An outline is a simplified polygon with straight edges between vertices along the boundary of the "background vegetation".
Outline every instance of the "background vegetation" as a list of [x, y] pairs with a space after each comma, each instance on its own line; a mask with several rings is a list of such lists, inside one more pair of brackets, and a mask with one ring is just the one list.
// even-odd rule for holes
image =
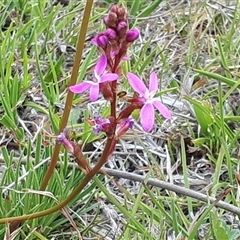
[[[68, 207], [63, 210], [43, 217], [22, 222], [16, 225], [7, 223], [0, 225], [0, 239], [218, 239], [240, 239], [239, 208], [240, 181], [239, 170], [240, 99], [239, 94], [240, 79], [239, 46], [240, 13], [238, 1], [180, 1], [148, 0], [134, 1], [123, 0], [118, 2], [128, 9], [130, 25], [138, 28], [141, 33], [140, 39], [131, 48], [128, 54], [132, 60], [123, 64], [123, 72], [133, 71], [147, 81], [150, 71], [158, 71], [162, 101], [171, 109], [174, 118], [170, 121], [163, 121], [160, 116], [151, 134], [144, 133], [138, 124], [121, 139], [114, 153], [104, 169], [118, 181], [117, 185], [108, 177], [101, 175], [96, 176]], [[0, 115], [0, 179], [1, 183], [0, 218], [26, 215], [50, 208], [66, 198], [85, 175], [77, 167], [64, 149], [60, 153], [58, 165], [48, 184], [46, 191], [39, 190], [50, 161], [63, 113], [74, 59], [80, 26], [86, 1], [49, 1], [3, 0], [0, 4]], [[103, 99], [91, 104], [86, 95], [76, 95], [67, 124], [72, 131], [71, 139], [85, 144], [85, 152], [92, 166], [97, 161], [104, 144], [104, 138], [94, 136], [84, 119], [90, 115], [100, 111], [107, 116], [107, 108]], [[107, 13], [109, 5], [117, 1], [95, 1], [92, 10], [84, 50], [77, 81], [89, 78], [98, 55], [97, 49], [89, 41], [103, 29], [102, 17]], [[128, 83], [123, 79], [122, 88], [118, 91], [130, 91]]]

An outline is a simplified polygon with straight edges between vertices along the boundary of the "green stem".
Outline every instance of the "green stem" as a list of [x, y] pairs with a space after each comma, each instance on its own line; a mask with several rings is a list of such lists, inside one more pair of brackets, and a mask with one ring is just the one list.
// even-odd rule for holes
[[[86, 5], [80, 30], [77, 46], [76, 54], [72, 72], [70, 83], [70, 85], [75, 85], [77, 81], [78, 74], [83, 50], [84, 47], [86, 34], [90, 16], [91, 11], [93, 2], [93, 0], [88, 0], [87, 2], [86, 0]], [[42, 182], [40, 189], [43, 192], [46, 188], [49, 180], [52, 175], [56, 165], [58, 158], [60, 150], [60, 144], [56, 143], [51, 161], [47, 171]], [[72, 105], [73, 97], [74, 94], [72, 92], [68, 91], [67, 97], [64, 110], [60, 127], [60, 131], [61, 133], [67, 124], [67, 123]]]

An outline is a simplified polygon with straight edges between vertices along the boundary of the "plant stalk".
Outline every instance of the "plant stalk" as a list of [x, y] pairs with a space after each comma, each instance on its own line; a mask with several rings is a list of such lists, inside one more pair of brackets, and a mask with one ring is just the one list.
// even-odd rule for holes
[[[90, 16], [93, 3], [93, 0], [87, 0], [86, 3], [79, 35], [78, 40], [76, 54], [73, 67], [71, 76], [70, 85], [75, 85], [77, 81], [78, 73], [83, 51], [88, 24]], [[60, 151], [61, 144], [57, 142], [56, 142], [52, 158], [47, 171], [45, 175], [41, 185], [40, 190], [43, 191], [45, 190], [50, 179], [52, 175], [56, 165]], [[61, 133], [65, 127], [66, 127], [70, 112], [72, 105], [73, 98], [74, 94], [70, 91], [68, 91], [64, 110], [61, 123], [60, 125], [60, 129], [59, 133]]]

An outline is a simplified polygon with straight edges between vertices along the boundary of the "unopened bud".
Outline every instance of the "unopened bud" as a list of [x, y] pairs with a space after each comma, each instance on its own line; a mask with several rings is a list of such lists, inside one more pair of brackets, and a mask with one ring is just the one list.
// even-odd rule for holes
[[108, 39], [105, 34], [99, 34], [96, 39], [97, 45], [102, 48], [105, 49], [106, 48], [108, 43]]
[[117, 14], [113, 12], [110, 12], [108, 16], [107, 22], [106, 26], [109, 27], [115, 28], [117, 26], [118, 20]]
[[125, 37], [127, 30], [128, 27], [126, 22], [124, 21], [122, 21], [118, 23], [117, 29], [119, 38], [121, 38]]
[[64, 131], [59, 134], [57, 138], [59, 143], [64, 145], [64, 146], [69, 153], [74, 154], [74, 149], [73, 145], [71, 141], [67, 139], [66, 134], [68, 130], [66, 128], [63, 130]]
[[127, 17], [125, 9], [126, 8], [120, 7], [118, 9], [118, 20], [121, 21], [126, 21], [127, 19]]
[[108, 101], [112, 102], [113, 100], [113, 94], [110, 84], [109, 86], [109, 82], [103, 82], [105, 83], [100, 83], [100, 91], [105, 99]]
[[126, 36], [126, 41], [131, 42], [132, 42], [139, 38], [139, 31], [136, 29], [131, 29], [127, 31]]
[[115, 40], [117, 36], [116, 31], [110, 28], [108, 28], [105, 33], [105, 36], [110, 40]]
[[113, 12], [117, 14], [118, 12], [119, 6], [117, 5], [113, 5], [113, 7], [112, 5], [109, 11], [109, 12]]
[[106, 27], [110, 26], [109, 25], [109, 17], [107, 16], [106, 15], [103, 19], [103, 21]]

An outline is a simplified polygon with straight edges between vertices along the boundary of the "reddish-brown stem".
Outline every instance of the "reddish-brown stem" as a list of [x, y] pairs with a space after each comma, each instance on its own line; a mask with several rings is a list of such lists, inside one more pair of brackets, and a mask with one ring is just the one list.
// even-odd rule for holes
[[109, 150], [111, 146], [113, 141], [114, 141], [114, 138], [108, 138], [103, 152], [101, 157], [94, 167], [91, 170], [87, 175], [91, 177], [92, 177], [99, 172], [99, 171], [103, 165], [107, 162], [109, 155]]
[[[88, 0], [87, 2], [86, 0], [86, 5], [80, 30], [77, 47], [75, 59], [72, 72], [70, 83], [70, 85], [75, 85], [77, 80], [79, 68], [80, 63], [84, 46], [87, 29], [91, 11], [92, 8], [93, 0]], [[60, 144], [56, 143], [51, 161], [47, 171], [45, 175], [41, 185], [40, 190], [43, 191], [46, 189], [48, 182], [55, 168], [58, 158], [60, 150]], [[67, 98], [61, 123], [60, 128], [60, 132], [62, 132], [65, 127], [67, 123], [72, 104], [73, 98], [73, 93], [69, 91], [68, 90]]]
[[115, 148], [117, 141], [116, 137], [112, 140], [111, 145], [108, 152], [108, 157], [112, 154]]
[[[113, 95], [113, 99], [111, 103], [111, 116], [115, 118], [113, 119], [116, 119], [116, 106], [117, 94], [116, 90], [117, 92], [117, 81], [113, 81], [111, 85]], [[112, 69], [112, 73], [116, 73], [116, 71], [120, 63], [120, 60], [119, 55], [116, 55], [115, 57], [115, 61], [114, 65]]]
[[116, 93], [117, 81], [113, 81], [111, 85], [113, 95], [113, 99], [111, 103], [111, 116], [115, 118], [113, 119], [116, 119]]

